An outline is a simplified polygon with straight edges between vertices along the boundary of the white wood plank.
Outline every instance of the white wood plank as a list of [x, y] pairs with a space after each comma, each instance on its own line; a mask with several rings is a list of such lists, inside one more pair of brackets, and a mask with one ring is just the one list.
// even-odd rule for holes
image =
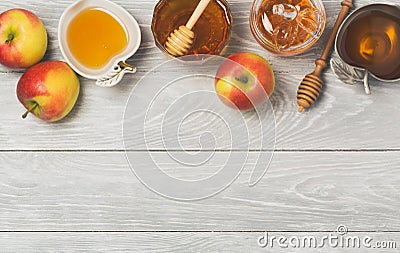
[[[124, 153], [113, 152], [109, 153], [87, 152], [57, 153], [37, 152], [7, 153], [0, 153], [0, 231], [24, 230], [29, 231], [119, 231], [123, 230], [144, 231], [213, 231], [217, 230], [234, 231], [253, 230], [260, 231], [268, 230], [311, 231], [332, 231], [340, 224], [345, 224], [353, 231], [400, 231], [399, 213], [400, 207], [400, 177], [398, 171], [400, 160], [398, 152], [277, 152], [265, 177], [254, 187], [248, 187], [250, 173], [249, 166], [255, 162], [254, 154], [250, 154], [248, 163], [240, 177], [225, 191], [211, 198], [193, 202], [179, 202], [170, 200], [155, 194], [138, 181], [128, 166]], [[173, 176], [188, 180], [202, 178], [218, 171], [226, 155], [225, 151], [216, 153], [214, 158], [203, 167], [185, 167], [177, 164], [163, 152], [152, 153], [164, 171]], [[135, 166], [149, 168], [143, 160], [137, 160]]]
[[[248, 11], [252, 1], [231, 1], [231, 6], [235, 20], [232, 39], [228, 53], [248, 50], [261, 54], [269, 60], [276, 71], [277, 87], [272, 102], [275, 111], [277, 126], [277, 149], [398, 149], [399, 145], [397, 140], [400, 136], [398, 122], [400, 116], [398, 102], [398, 83], [388, 84], [372, 82], [373, 96], [364, 96], [361, 86], [350, 87], [336, 81], [329, 70], [325, 77], [327, 85], [322, 97], [314, 109], [300, 115], [296, 111], [295, 95], [299, 81], [313, 66], [313, 61], [318, 55], [327, 35], [309, 52], [297, 57], [285, 58], [273, 56], [258, 46], [250, 33], [248, 26]], [[140, 22], [143, 34], [143, 43], [141, 49], [130, 61], [140, 66], [138, 75], [128, 77], [117, 87], [110, 89], [103, 89], [95, 86], [92, 81], [82, 79], [82, 92], [78, 104], [70, 117], [58, 124], [47, 124], [31, 118], [25, 121], [19, 119], [23, 109], [15, 98], [15, 89], [20, 73], [0, 73], [2, 84], [0, 88], [2, 113], [0, 117], [0, 150], [83, 149], [100, 150], [123, 149], [121, 133], [122, 117], [130, 91], [145, 72], [166, 59], [154, 45], [149, 26], [155, 1], [143, 1], [137, 2], [115, 1], [130, 11]], [[48, 28], [51, 41], [49, 52], [45, 59], [60, 59], [56, 36], [58, 19], [64, 8], [73, 1], [52, 1], [44, 6], [37, 0], [24, 2], [7, 0], [0, 3], [0, 10], [16, 7], [26, 8], [36, 12], [42, 17]], [[325, 1], [328, 17], [327, 32], [333, 24], [334, 17], [340, 7], [339, 1]], [[188, 139], [198, 138], [198, 132], [202, 130], [207, 122], [192, 122], [193, 128], [182, 137]], [[223, 141], [216, 148], [226, 149], [230, 138], [222, 128], [217, 127], [211, 130]], [[149, 140], [151, 148], [158, 149], [164, 148], [160, 138], [153, 138]], [[368, 1], [356, 1], [357, 6], [365, 5]], [[205, 143], [204, 147], [214, 147], [213, 143]], [[144, 149], [144, 145], [137, 145], [133, 149]], [[197, 148], [189, 143], [184, 148]], [[174, 136], [163, 136], [167, 139], [176, 137]], [[133, 134], [143, 134], [139, 130]], [[20, 134], [26, 132], [29, 128], [29, 134]], [[291, 66], [288, 70], [288, 60]], [[258, 141], [256, 136], [253, 141]]]
[[[234, 20], [233, 24], [232, 37], [227, 54], [234, 52], [248, 50], [257, 52], [273, 60], [272, 65], [279, 71], [287, 73], [288, 60], [290, 60], [290, 66], [294, 66], [289, 72], [298, 73], [292, 70], [303, 70], [308, 67], [320, 52], [328, 35], [326, 32], [321, 41], [309, 52], [299, 56], [289, 58], [275, 57], [267, 52], [258, 45], [251, 34], [248, 22], [252, 0], [233, 0], [229, 1], [232, 14]], [[145, 71], [161, 61], [165, 60], [163, 54], [156, 48], [150, 28], [151, 21], [154, 7], [158, 1], [154, 0], [148, 0], [132, 1], [114, 0], [114, 2], [120, 5], [129, 11], [137, 20], [141, 27], [143, 39], [142, 47], [138, 52], [131, 60], [138, 63], [139, 69]], [[65, 8], [74, 2], [73, 0], [54, 0], [43, 5], [41, 0], [35, 0], [25, 1], [19, 0], [15, 1], [5, 0], [0, 3], [0, 12], [13, 8], [24, 8], [33, 12], [42, 19], [48, 31], [49, 37], [49, 49], [44, 60], [53, 59], [61, 59], [61, 54], [58, 48], [57, 31], [59, 19]], [[340, 10], [340, 1], [334, 0], [324, 1], [327, 16], [327, 32], [333, 27], [335, 18]], [[354, 3], [356, 8], [374, 1], [366, 0], [359, 0]], [[0, 66], [0, 71], [11, 71], [1, 66]]]
[[[257, 44], [250, 31], [249, 24], [249, 14], [252, 2], [251, 0], [235, 0], [229, 2], [232, 15], [234, 19], [232, 33], [232, 39], [228, 48], [227, 55], [234, 52], [249, 50], [254, 51], [264, 56], [270, 60], [276, 71], [290, 74], [303, 76], [304, 68], [312, 67], [312, 63], [321, 50], [329, 34], [325, 33], [321, 40], [311, 51], [296, 57], [277, 57], [265, 51], [261, 46]], [[141, 47], [137, 54], [130, 60], [137, 63], [140, 71], [146, 71], [165, 59], [164, 55], [156, 48], [150, 28], [151, 21], [154, 7], [158, 1], [148, 0], [134, 1], [134, 2], [119, 0], [115, 0], [114, 2], [122, 6], [130, 12], [140, 24], [143, 38]], [[43, 0], [19, 1], [4, 0], [0, 4], [0, 10], [1, 12], [11, 8], [24, 8], [33, 11], [42, 19], [48, 30], [49, 36], [49, 49], [44, 60], [63, 58], [58, 48], [57, 31], [59, 19], [62, 13], [67, 6], [75, 1], [71, 0], [58, 0], [49, 2], [45, 5], [41, 4]], [[324, 1], [327, 17], [327, 31], [329, 32], [340, 9], [340, 1], [331, 0], [333, 1]], [[355, 2], [355, 7], [359, 7], [372, 2], [369, 0], [360, 0]], [[10, 70], [0, 66], [0, 71], [10, 71]], [[290, 61], [291, 70], [287, 69], [288, 61]]]
[[[250, 173], [247, 169], [230, 188], [215, 197], [197, 202], [184, 203], [167, 200], [149, 191], [134, 177], [127, 164], [123, 153], [113, 152], [64, 153], [40, 152], [1, 152], [0, 160], [0, 230], [69, 231], [79, 230], [156, 231], [202, 230], [206, 231], [281, 230], [299, 231], [304, 230], [334, 230], [338, 224], [345, 224], [352, 230], [399, 231], [399, 177], [397, 171], [400, 162], [397, 152], [302, 152], [298, 153], [278, 152], [266, 176], [256, 187], [249, 188], [247, 184]], [[296, 57], [286, 58], [275, 57], [264, 50], [255, 42], [249, 30], [248, 17], [251, 1], [229, 0], [234, 17], [233, 35], [227, 54], [242, 51], [253, 51], [268, 59], [276, 72], [277, 88], [272, 101], [277, 119], [277, 148], [293, 150], [302, 149], [398, 149], [399, 128], [398, 83], [390, 84], [373, 83], [373, 95], [367, 98], [360, 87], [349, 87], [336, 81], [329, 70], [325, 76], [327, 86], [316, 108], [302, 115], [296, 114], [295, 93], [299, 82], [313, 67], [313, 62], [322, 49], [327, 33], [310, 52]], [[123, 148], [121, 131], [123, 114], [128, 96], [137, 81], [151, 68], [164, 61], [164, 57], [154, 45], [149, 26], [155, 1], [116, 1], [125, 8], [139, 21], [144, 40], [139, 51], [129, 62], [138, 66], [139, 74], [125, 78], [121, 85], [111, 89], [98, 88], [90, 81], [82, 79], [82, 93], [77, 106], [69, 118], [57, 124], [46, 124], [32, 118], [26, 121], [19, 120], [23, 109], [16, 100], [15, 87], [21, 71], [15, 72], [0, 66], [0, 106], [3, 112], [0, 116], [0, 150], [118, 150]], [[230, 252], [288, 252], [280, 249], [260, 249], [255, 242], [260, 233], [157, 233], [0, 233], [1, 251], [92, 251], [185, 252], [189, 251]], [[40, 0], [16, 1], [0, 1], [0, 11], [17, 7], [32, 10], [42, 18], [49, 32], [50, 44], [45, 60], [62, 59], [57, 44], [57, 24], [62, 12], [73, 1], [57, 0], [44, 3]], [[175, 164], [162, 153], [154, 153], [161, 161], [163, 169], [170, 174], [186, 179], [209, 175], [217, 170], [219, 162], [227, 153], [216, 153], [216, 159], [202, 169], [189, 170]], [[340, 7], [340, 0], [324, 1], [328, 16], [327, 31], [330, 31]], [[207, 122], [191, 122], [193, 127], [183, 138], [196, 138]], [[312, 252], [394, 252], [395, 250], [370, 250], [320, 249]], [[376, 240], [399, 240], [399, 233], [373, 233]], [[217, 149], [227, 149], [227, 135], [217, 127], [213, 131], [223, 141], [218, 144]], [[149, 138], [151, 148], [164, 149], [159, 138]], [[355, 1], [356, 8], [372, 1], [368, 0]], [[137, 138], [141, 131], [133, 131], [132, 139]], [[185, 148], [198, 148], [190, 143], [185, 143]], [[132, 149], [145, 149], [144, 145], [136, 145]], [[211, 143], [205, 142], [204, 147], [212, 147]], [[249, 164], [255, 163], [252, 155]], [[138, 166], [148, 165], [139, 161]]]
[[[340, 253], [355, 252], [363, 253], [368, 252], [396, 252], [396, 248], [392, 249], [387, 249], [367, 248], [363, 247], [357, 248], [336, 248], [328, 246], [321, 248], [310, 248], [306, 247], [296, 248], [282, 248], [278, 246], [262, 248], [258, 246], [258, 239], [264, 233], [256, 232], [231, 233], [227, 232], [201, 233], [186, 232], [166, 233], [149, 232], [145, 233], [0, 233], [0, 243], [2, 246], [2, 252], [52, 252], [56, 251], [79, 252], [178, 252], [272, 252], [276, 253], [283, 252], [308, 252], [340, 252]], [[400, 233], [376, 233], [364, 232], [362, 233], [350, 233], [349, 236], [363, 238], [369, 235], [372, 239], [371, 245], [385, 241], [396, 241], [398, 250], [400, 239]], [[301, 239], [305, 237], [314, 237], [319, 240], [324, 236], [328, 236], [329, 232], [323, 232], [319, 233], [271, 233], [271, 235], [280, 236], [284, 236], [288, 238], [295, 236]]]
[[[297, 114], [293, 95], [296, 91], [296, 86], [279, 85], [272, 99], [276, 120], [276, 149], [396, 149], [400, 148], [398, 140], [400, 136], [400, 127], [397, 123], [400, 119], [400, 107], [397, 102], [400, 99], [397, 84], [373, 85], [374, 94], [370, 96], [365, 96], [358, 87], [348, 87], [339, 83], [335, 86], [329, 86], [325, 91], [317, 107], [303, 114]], [[34, 149], [95, 149], [106, 150], [123, 148], [122, 133], [122, 121], [126, 103], [131, 89], [139, 78], [134, 76], [126, 78], [119, 86], [111, 89], [105, 89], [97, 87], [90, 82], [83, 80], [82, 85], [82, 92], [76, 107], [69, 117], [60, 123], [48, 124], [40, 121], [31, 116], [25, 121], [20, 118], [25, 109], [16, 100], [15, 90], [18, 73], [1, 74], [4, 81], [0, 87], [2, 97], [0, 105], [4, 112], [0, 116], [0, 149], [5, 150], [21, 149], [25, 150]], [[188, 124], [192, 127], [181, 134], [183, 139], [197, 139], [205, 129], [210, 131], [222, 141], [217, 146], [218, 150], [229, 148], [230, 136], [226, 128], [210, 125], [206, 115], [200, 115], [195, 119], [189, 119]], [[157, 149], [164, 149], [161, 136], [154, 135], [147, 139], [150, 148]], [[134, 124], [130, 135], [133, 140], [138, 139], [143, 133], [142, 124]], [[252, 120], [253, 114], [248, 114], [249, 119], [255, 127], [259, 127], [257, 119]], [[250, 136], [256, 144], [259, 136], [253, 132], [249, 131]], [[198, 148], [197, 143], [185, 143], [185, 148]], [[173, 140], [176, 135], [164, 135], [165, 140]], [[138, 143], [133, 149], [146, 149], [144, 145]], [[231, 126], [236, 133], [242, 131], [240, 126]], [[207, 148], [212, 148], [214, 144], [210, 142], [203, 145]], [[178, 120], [184, 115], [176, 115]]]

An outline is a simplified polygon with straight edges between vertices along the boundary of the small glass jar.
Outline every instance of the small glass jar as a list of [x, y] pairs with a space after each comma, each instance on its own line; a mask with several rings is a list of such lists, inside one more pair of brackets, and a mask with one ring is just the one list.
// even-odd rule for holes
[[[227, 45], [231, 35], [232, 17], [228, 3], [224, 0], [211, 0], [207, 7], [195, 25], [192, 30], [194, 32], [195, 36], [192, 47], [188, 51], [187, 55], [193, 55], [208, 54], [219, 55]], [[172, 56], [165, 50], [164, 46], [171, 32], [172, 32], [180, 26], [186, 24], [199, 2], [199, 0], [160, 0], [155, 7], [151, 27], [156, 46], [167, 56]]]
[[326, 20], [326, 15], [324, 6], [321, 0], [254, 0], [250, 14], [250, 27], [253, 34], [258, 43], [266, 49], [280, 56], [291, 56], [299, 54], [305, 51], [315, 44], [321, 36], [325, 28]]

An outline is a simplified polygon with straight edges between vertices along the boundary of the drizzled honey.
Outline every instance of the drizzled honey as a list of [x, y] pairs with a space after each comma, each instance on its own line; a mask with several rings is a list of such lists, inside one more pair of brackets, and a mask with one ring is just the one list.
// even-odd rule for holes
[[84, 10], [72, 19], [67, 30], [67, 40], [69, 48], [74, 56], [80, 63], [88, 68], [95, 69], [99, 69], [103, 67], [115, 56], [126, 48], [128, 44], [128, 39], [127, 34], [124, 28], [113, 16], [103, 9], [95, 8], [90, 8], [85, 10]]
[[338, 47], [338, 52], [344, 61], [351, 65], [368, 69], [372, 73], [378, 77], [389, 80], [400, 78], [400, 20], [399, 11], [392, 13], [384, 9], [380, 10], [377, 9], [363, 13], [350, 22], [348, 26], [343, 28], [345, 32]]
[[315, 36], [320, 26], [324, 26], [325, 21], [321, 12], [315, 5], [312, 0], [264, 0], [260, 5], [259, 10], [257, 14], [256, 21], [262, 35], [265, 39], [273, 43], [277, 50], [284, 50], [301, 45], [307, 41], [310, 37]]

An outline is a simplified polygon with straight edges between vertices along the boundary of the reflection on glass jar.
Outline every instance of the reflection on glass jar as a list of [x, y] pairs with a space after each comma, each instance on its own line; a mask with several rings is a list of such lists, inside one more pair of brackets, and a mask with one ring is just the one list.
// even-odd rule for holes
[[325, 28], [326, 18], [324, 6], [320, 0], [255, 0], [252, 7], [250, 17], [250, 24], [251, 30], [257, 41], [265, 48], [270, 51], [279, 55], [286, 56], [295, 55], [303, 52], [312, 46], [321, 36]]
[[[217, 55], [220, 54], [227, 44], [230, 38], [231, 31], [232, 19], [228, 3], [224, 0], [211, 0], [204, 12], [196, 23], [192, 30], [195, 34], [194, 43], [187, 54], [213, 54]], [[157, 4], [154, 10], [152, 24], [151, 26], [156, 45], [167, 55], [168, 55], [164, 47], [165, 43], [171, 32], [172, 32], [180, 26], [185, 25], [198, 4], [199, 0], [192, 1], [184, 0], [160, 0]]]

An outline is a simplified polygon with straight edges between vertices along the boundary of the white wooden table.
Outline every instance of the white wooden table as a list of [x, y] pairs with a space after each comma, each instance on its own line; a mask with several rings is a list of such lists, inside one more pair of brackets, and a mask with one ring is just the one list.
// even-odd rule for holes
[[[340, 8], [340, 0], [324, 0], [328, 19], [326, 31], [320, 41], [307, 53], [292, 58], [281, 58], [268, 53], [257, 44], [250, 32], [248, 20], [251, 0], [229, 0], [234, 19], [233, 33], [227, 54], [242, 51], [250, 51], [260, 54], [270, 62], [276, 73], [276, 90], [272, 100], [276, 118], [276, 150], [268, 172], [255, 187], [248, 187], [247, 182], [250, 172], [245, 170], [227, 190], [213, 197], [193, 202], [172, 201], [153, 193], [134, 176], [126, 160], [121, 131], [124, 111], [130, 92], [140, 78], [153, 67], [165, 61], [164, 55], [155, 47], [150, 27], [155, 0], [139, 0], [131, 1], [115, 0], [136, 18], [142, 31], [141, 49], [128, 61], [138, 66], [138, 74], [126, 76], [120, 85], [109, 89], [97, 87], [92, 81], [81, 78], [82, 91], [76, 107], [68, 118], [59, 123], [48, 124], [31, 117], [24, 121], [20, 115], [24, 111], [15, 94], [16, 84], [22, 72], [0, 68], [0, 222], [0, 251], [12, 252], [29, 251], [41, 252], [46, 251], [102, 250], [115, 251], [195, 252], [199, 251], [214, 252], [293, 252], [294, 249], [262, 249], [257, 244], [257, 238], [265, 231], [273, 231], [277, 234], [298, 235], [322, 235], [335, 230], [338, 225], [345, 224], [353, 235], [371, 235], [376, 240], [397, 240], [397, 250], [386, 251], [398, 253], [400, 242], [400, 83], [383, 84], [372, 81], [372, 95], [366, 97], [361, 86], [348, 86], [336, 80], [329, 69], [324, 75], [326, 85], [316, 106], [302, 114], [297, 113], [295, 95], [299, 82], [314, 66], [314, 60], [320, 53]], [[31, 10], [41, 18], [47, 27], [50, 41], [45, 60], [62, 59], [58, 46], [57, 35], [58, 21], [63, 11], [74, 0], [2, 0], [0, 4], [0, 12], [16, 7]], [[369, 252], [365, 249], [338, 249], [324, 248], [318, 252]], [[369, 0], [355, 0], [355, 8], [375, 1]], [[147, 152], [143, 147], [139, 146], [133, 152]], [[202, 124], [193, 127], [193, 133], [202, 129]], [[215, 155], [224, 155], [227, 150], [221, 148]], [[165, 167], [175, 169], [174, 165], [166, 162]], [[163, 155], [161, 147], [154, 155]], [[153, 139], [154, 145], [160, 140]]]

